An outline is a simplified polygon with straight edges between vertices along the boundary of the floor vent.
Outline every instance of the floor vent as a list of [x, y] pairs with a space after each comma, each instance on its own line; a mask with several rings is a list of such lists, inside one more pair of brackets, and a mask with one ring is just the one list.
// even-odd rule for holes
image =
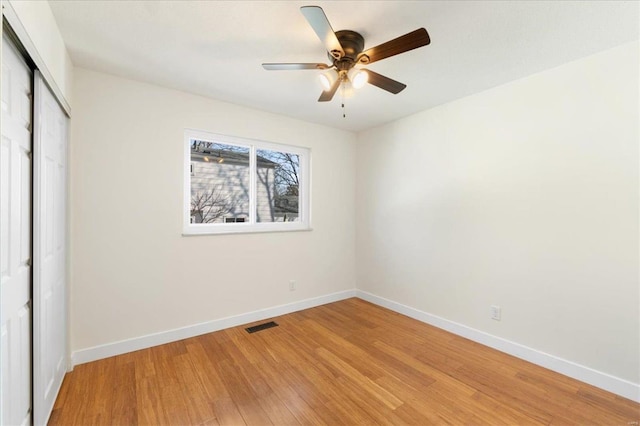
[[273, 321], [269, 322], [250, 327], [246, 328], [247, 333], [252, 333], [260, 331], [266, 329], [279, 326], [278, 325], [278, 324]]

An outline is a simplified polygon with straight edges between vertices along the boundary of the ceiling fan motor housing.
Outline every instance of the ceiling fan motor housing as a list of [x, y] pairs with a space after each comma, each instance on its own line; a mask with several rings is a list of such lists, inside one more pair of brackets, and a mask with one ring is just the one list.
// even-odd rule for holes
[[332, 60], [334, 65], [339, 71], [348, 70], [354, 66], [358, 56], [364, 50], [364, 38], [357, 32], [349, 30], [339, 30], [335, 34], [342, 47], [345, 54], [342, 58], [336, 58], [332, 56], [331, 52], [329, 52], [328, 57]]

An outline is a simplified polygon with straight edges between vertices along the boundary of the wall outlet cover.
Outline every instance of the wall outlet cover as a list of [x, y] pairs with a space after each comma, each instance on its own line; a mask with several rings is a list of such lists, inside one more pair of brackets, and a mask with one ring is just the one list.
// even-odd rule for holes
[[495, 320], [500, 321], [501, 319], [501, 307], [496, 305], [492, 305], [491, 308], [491, 318]]

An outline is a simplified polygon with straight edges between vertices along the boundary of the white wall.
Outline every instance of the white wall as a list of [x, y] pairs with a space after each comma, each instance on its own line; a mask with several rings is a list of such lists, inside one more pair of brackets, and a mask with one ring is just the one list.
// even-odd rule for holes
[[[638, 148], [638, 43], [626, 45], [480, 93], [359, 134], [357, 149], [357, 284], [359, 289], [635, 383], [640, 383], [639, 267]], [[502, 322], [489, 319], [491, 304], [502, 306]]]
[[[350, 133], [83, 69], [76, 69], [74, 83], [74, 111], [71, 146], [71, 222], [72, 262], [71, 343], [73, 351], [240, 314], [277, 305], [355, 288], [355, 135]], [[309, 147], [312, 151], [312, 231], [279, 233], [182, 237], [183, 140], [185, 128]], [[297, 291], [289, 292], [289, 279], [297, 280]]]
[[[52, 88], [56, 96], [60, 96], [64, 99], [63, 103], [65, 108], [70, 106], [73, 75], [73, 65], [67, 51], [48, 1], [25, 1], [9, 0], [3, 6], [3, 13], [7, 12], [7, 18], [20, 38], [25, 47], [42, 72], [47, 82]], [[4, 10], [5, 6], [11, 10]], [[16, 17], [19, 22], [14, 21]]]

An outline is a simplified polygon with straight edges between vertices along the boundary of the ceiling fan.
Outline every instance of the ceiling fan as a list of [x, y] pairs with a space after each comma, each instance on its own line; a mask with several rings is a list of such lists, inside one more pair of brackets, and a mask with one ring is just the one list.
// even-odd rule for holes
[[370, 70], [361, 69], [362, 66], [430, 44], [430, 39], [428, 33], [423, 27], [404, 35], [363, 51], [364, 47], [364, 38], [359, 33], [349, 30], [343, 30], [334, 32], [322, 8], [317, 6], [302, 6], [301, 11], [315, 32], [326, 47], [331, 64], [317, 63], [262, 63], [263, 68], [267, 70], [327, 70], [319, 76], [324, 89], [318, 100], [320, 102], [330, 101], [340, 86], [349, 83], [355, 88], [361, 87], [367, 82], [395, 95], [404, 89], [406, 85]]

